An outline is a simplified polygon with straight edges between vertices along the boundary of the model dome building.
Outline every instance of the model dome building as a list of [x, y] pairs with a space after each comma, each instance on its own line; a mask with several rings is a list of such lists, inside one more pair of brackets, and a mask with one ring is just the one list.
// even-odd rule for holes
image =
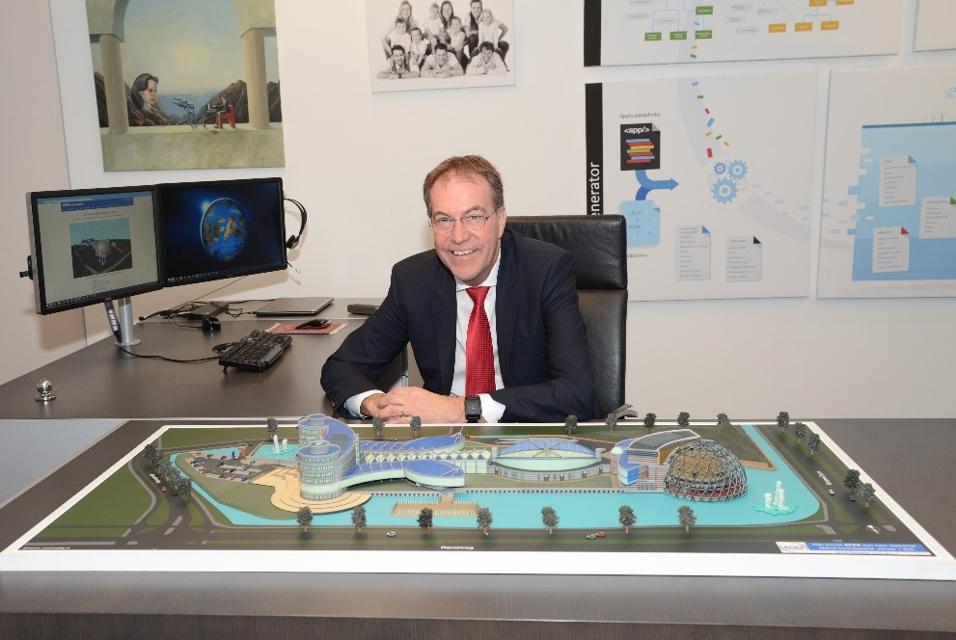
[[664, 490], [675, 497], [698, 501], [726, 501], [743, 495], [747, 489], [747, 480], [745, 472], [737, 456], [724, 447], [711, 440], [701, 440], [682, 445], [675, 449], [667, 459], [668, 469], [664, 482]]

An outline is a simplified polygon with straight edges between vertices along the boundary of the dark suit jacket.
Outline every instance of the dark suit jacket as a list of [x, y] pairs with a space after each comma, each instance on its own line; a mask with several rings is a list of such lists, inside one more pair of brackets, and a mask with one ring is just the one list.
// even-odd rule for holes
[[[499, 360], [504, 386], [490, 395], [506, 407], [502, 421], [561, 422], [571, 413], [583, 420], [591, 418], [596, 408], [586, 330], [579, 310], [572, 256], [558, 247], [520, 235], [506, 228], [502, 239], [496, 298], [496, 325]], [[457, 310], [454, 279], [433, 249], [403, 260], [394, 266], [388, 295], [378, 311], [352, 333], [322, 367], [321, 384], [337, 410], [352, 395], [377, 388], [373, 382], [410, 341], [426, 389], [438, 394], [449, 395], [454, 371]]]

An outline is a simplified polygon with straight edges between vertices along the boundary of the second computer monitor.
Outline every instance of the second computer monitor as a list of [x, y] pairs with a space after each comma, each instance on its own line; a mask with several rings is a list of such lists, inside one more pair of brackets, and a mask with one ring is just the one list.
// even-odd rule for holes
[[172, 286], [286, 269], [286, 256], [282, 183], [280, 178], [166, 184], [157, 185], [157, 198], [160, 221], [161, 244], [166, 286]]

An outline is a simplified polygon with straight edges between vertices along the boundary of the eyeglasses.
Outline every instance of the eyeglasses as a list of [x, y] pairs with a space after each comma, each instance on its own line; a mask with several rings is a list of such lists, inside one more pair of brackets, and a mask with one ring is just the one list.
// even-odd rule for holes
[[443, 234], [450, 233], [454, 228], [457, 222], [461, 222], [468, 231], [477, 232], [484, 228], [487, 220], [498, 213], [498, 209], [493, 212], [485, 215], [474, 213], [468, 214], [457, 219], [444, 215], [439, 215], [431, 218], [429, 223], [435, 233]]

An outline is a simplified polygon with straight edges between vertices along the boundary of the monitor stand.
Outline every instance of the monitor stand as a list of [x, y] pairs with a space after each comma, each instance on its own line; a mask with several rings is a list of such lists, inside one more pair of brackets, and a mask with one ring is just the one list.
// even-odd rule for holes
[[134, 336], [133, 331], [134, 326], [131, 299], [127, 296], [119, 299], [119, 310], [118, 317], [113, 305], [112, 301], [105, 302], [106, 313], [110, 326], [116, 338], [113, 343], [122, 347], [131, 346], [139, 344], [142, 341]]

